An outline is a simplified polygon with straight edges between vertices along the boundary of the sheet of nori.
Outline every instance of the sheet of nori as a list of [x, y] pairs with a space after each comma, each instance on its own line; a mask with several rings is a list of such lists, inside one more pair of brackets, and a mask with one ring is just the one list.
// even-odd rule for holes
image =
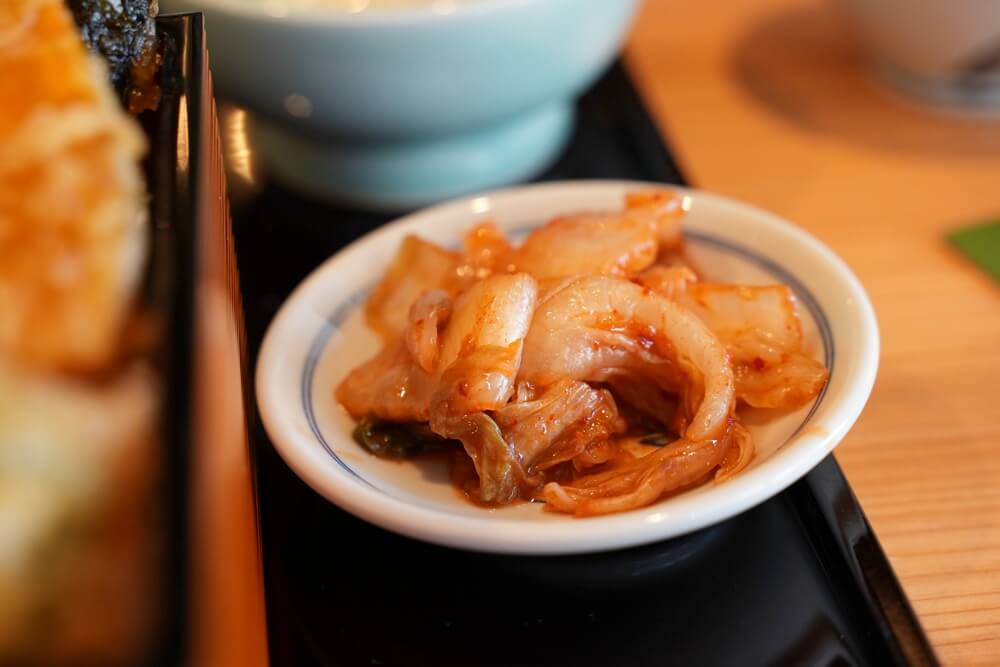
[[66, 0], [79, 27], [84, 42], [93, 50], [100, 53], [106, 60], [113, 83], [123, 89], [128, 86], [131, 67], [149, 48], [155, 48], [156, 41], [155, 28], [157, 0]]

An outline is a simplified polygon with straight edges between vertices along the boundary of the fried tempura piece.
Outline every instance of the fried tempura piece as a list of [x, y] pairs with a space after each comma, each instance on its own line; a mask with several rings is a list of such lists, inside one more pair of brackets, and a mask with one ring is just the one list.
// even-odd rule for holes
[[60, 0], [4, 0], [0, 5], [0, 157], [0, 352], [22, 365], [40, 370], [87, 371], [101, 368], [113, 358], [145, 254], [145, 197], [139, 162], [146, 148], [139, 126], [120, 108], [102, 62], [85, 50], [69, 12]]
[[159, 444], [154, 435], [160, 382], [144, 362], [131, 362], [108, 382], [23, 373], [0, 360], [0, 522], [3, 549], [0, 561], [0, 665], [52, 664], [134, 665], [149, 640], [157, 611], [159, 533]]

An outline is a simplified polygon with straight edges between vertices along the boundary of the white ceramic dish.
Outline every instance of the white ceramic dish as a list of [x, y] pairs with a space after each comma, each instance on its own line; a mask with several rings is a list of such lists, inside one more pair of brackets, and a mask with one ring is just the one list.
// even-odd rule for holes
[[515, 188], [433, 207], [376, 230], [330, 258], [296, 289], [273, 321], [261, 348], [255, 388], [265, 426], [282, 457], [312, 487], [345, 510], [384, 528], [430, 542], [472, 550], [528, 554], [565, 554], [621, 548], [681, 535], [731, 517], [771, 497], [804, 475], [833, 449], [857, 419], [871, 391], [878, 363], [879, 337], [873, 309], [859, 281], [839, 258], [807, 233], [773, 215], [747, 205], [706, 193], [683, 189], [691, 206], [686, 222], [689, 249], [698, 265], [711, 279], [752, 283], [785, 282], [797, 292], [808, 342], [831, 369], [830, 382], [812, 407], [764, 421], [750, 420], [758, 454], [748, 470], [728, 482], [703, 486], [636, 511], [584, 520], [545, 511], [539, 503], [490, 510], [473, 505], [452, 488], [444, 465], [379, 460], [365, 452], [350, 438], [353, 421], [333, 399], [333, 389], [346, 372], [378, 350], [378, 339], [362, 323], [360, 307], [405, 235], [413, 233], [442, 244], [453, 245], [474, 220], [489, 217], [515, 236], [559, 213], [575, 210], [620, 208], [624, 192], [651, 184], [604, 181], [580, 181]]

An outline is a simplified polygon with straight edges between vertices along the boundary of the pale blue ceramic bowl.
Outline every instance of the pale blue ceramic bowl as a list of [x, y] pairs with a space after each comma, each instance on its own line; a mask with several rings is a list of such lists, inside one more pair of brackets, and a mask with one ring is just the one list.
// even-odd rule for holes
[[639, 0], [442, 0], [417, 9], [366, 10], [355, 14], [333, 9], [296, 9], [282, 0], [160, 0], [163, 11], [204, 11], [211, 65], [220, 94], [255, 112], [256, 144], [273, 176], [297, 190], [372, 208], [393, 209], [412, 208], [457, 195], [525, 180], [544, 169], [564, 145], [572, 127], [574, 98], [600, 74], [620, 48]]

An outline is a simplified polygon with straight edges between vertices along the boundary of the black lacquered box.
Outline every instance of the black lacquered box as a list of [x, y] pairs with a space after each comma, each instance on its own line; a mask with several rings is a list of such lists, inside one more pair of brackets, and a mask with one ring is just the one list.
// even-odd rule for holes
[[[153, 239], [149, 268], [148, 305], [162, 326], [157, 355], [165, 389], [161, 428], [165, 468], [164, 502], [166, 535], [160, 622], [143, 664], [178, 665], [216, 654], [201, 648], [213, 642], [203, 634], [219, 630], [218, 609], [210, 607], [216, 591], [236, 581], [255, 590], [259, 585], [257, 552], [225, 554], [227, 536], [234, 531], [256, 531], [253, 513], [240, 508], [252, 505], [251, 491], [239, 482], [250, 478], [245, 406], [249, 400], [241, 303], [218, 123], [201, 14], [159, 17], [156, 22], [163, 55], [160, 77], [162, 96], [159, 107], [140, 116], [150, 142], [147, 170]], [[221, 569], [234, 579], [220, 583], [215, 581]], [[264, 647], [263, 640], [247, 639], [247, 645]], [[219, 514], [228, 514], [221, 530]]]

